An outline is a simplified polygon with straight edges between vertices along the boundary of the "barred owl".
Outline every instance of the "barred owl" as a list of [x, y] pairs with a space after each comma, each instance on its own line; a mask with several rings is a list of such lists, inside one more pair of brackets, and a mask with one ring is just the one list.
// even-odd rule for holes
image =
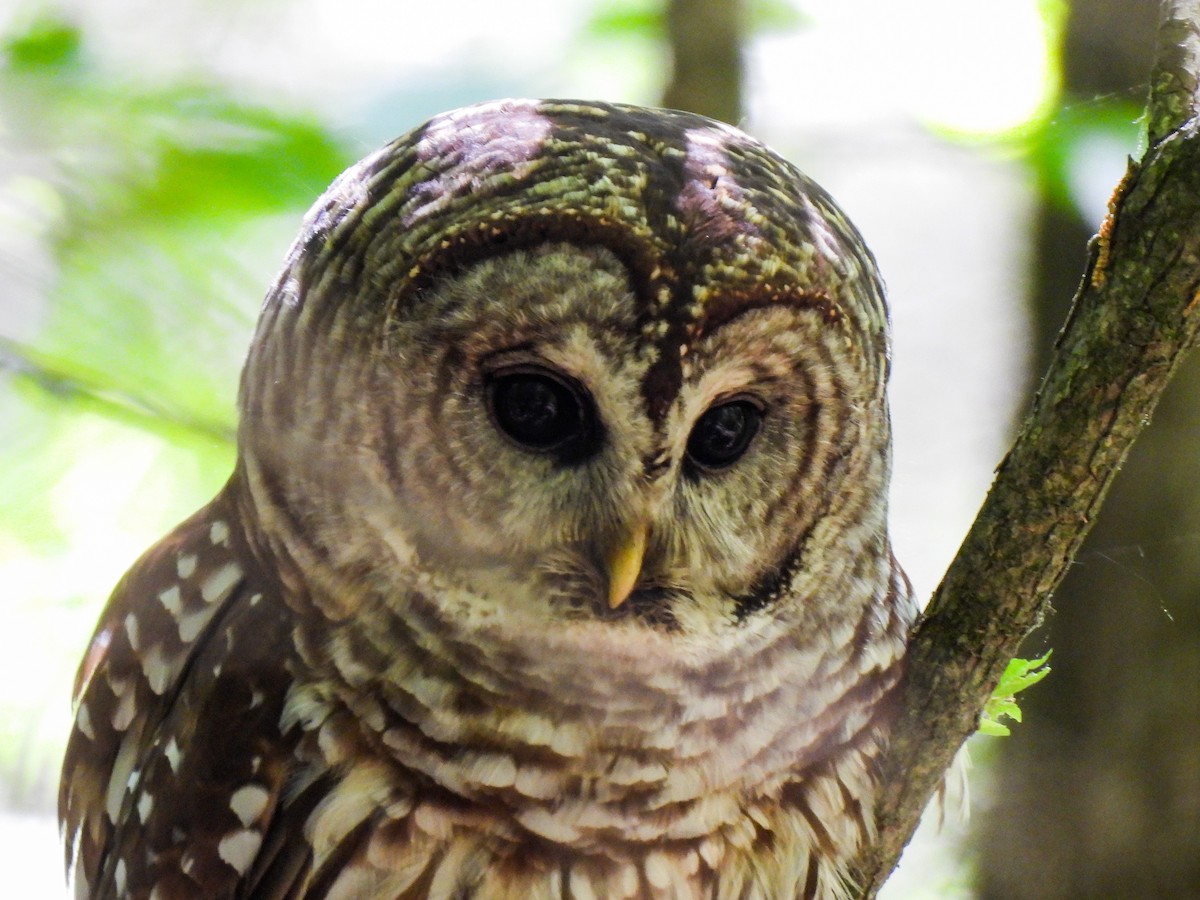
[[219, 496], [145, 554], [115, 589], [82, 664], [59, 801], [67, 860], [81, 896], [97, 898], [598, 898], [841, 898], [853, 893], [851, 860], [872, 834], [877, 768], [915, 606], [886, 534], [888, 321], [880, 280], [862, 239], [824, 192], [777, 155], [738, 130], [691, 114], [596, 103], [503, 100], [441, 115], [347, 170], [315, 205], [265, 301], [241, 382], [238, 465]]

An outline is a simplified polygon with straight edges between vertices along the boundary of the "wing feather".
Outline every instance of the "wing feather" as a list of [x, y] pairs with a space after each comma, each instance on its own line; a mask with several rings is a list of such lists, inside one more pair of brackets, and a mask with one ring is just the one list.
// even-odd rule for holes
[[291, 612], [258, 571], [236, 525], [231, 504], [224, 493], [145, 554], [118, 584], [101, 618], [79, 674], [76, 687], [76, 716], [63, 767], [58, 810], [68, 858], [81, 897], [244, 897], [243, 886], [278, 815], [282, 787], [293, 764], [296, 729], [283, 734], [279, 717], [291, 678], [288, 663], [292, 653]]

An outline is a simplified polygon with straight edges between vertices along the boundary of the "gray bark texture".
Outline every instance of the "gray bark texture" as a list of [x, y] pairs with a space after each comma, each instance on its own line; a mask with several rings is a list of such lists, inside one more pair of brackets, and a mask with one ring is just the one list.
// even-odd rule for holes
[[[1045, 614], [1050, 599], [1074, 559], [1134, 441], [1148, 423], [1167, 384], [1200, 332], [1200, 122], [1197, 118], [1196, 84], [1200, 79], [1200, 0], [1167, 0], [1162, 4], [1157, 58], [1151, 78], [1150, 145], [1142, 159], [1133, 163], [1111, 199], [1109, 216], [1089, 248], [1085, 271], [1048, 369], [1016, 441], [998, 468], [992, 490], [912, 638], [901, 716], [884, 764], [884, 787], [877, 814], [879, 838], [859, 862], [867, 897], [873, 896], [888, 875], [960, 746], [976, 730], [981, 710], [1020, 643]], [[1124, 677], [1142, 661], [1132, 658], [1124, 666], [1109, 659], [1106, 684]], [[1053, 679], [1061, 679], [1066, 660], [1057, 660]], [[1121, 828], [1118, 810], [1112, 828]]]
[[[1031, 643], [1054, 648], [1054, 673], [1027, 696], [1024, 724], [998, 748], [992, 803], [978, 819], [979, 897], [1042, 900], [1200, 897], [1200, 465], [1200, 356], [1193, 354], [1184, 362], [1114, 485], [1099, 521], [1054, 597], [1055, 610]], [[1076, 0], [1069, 20], [1064, 60], [1067, 101], [1087, 103], [1093, 97], [1122, 96], [1146, 80], [1143, 49], [1154, 41], [1155, 8], [1141, 0]], [[1061, 317], [1063, 263], [1088, 235], [1078, 215], [1046, 202], [1038, 215], [1033, 317], [1043, 346], [1049, 348]], [[1172, 27], [1166, 53], [1188, 52], [1189, 30]], [[1191, 89], [1185, 82], [1179, 98], [1185, 104]]]

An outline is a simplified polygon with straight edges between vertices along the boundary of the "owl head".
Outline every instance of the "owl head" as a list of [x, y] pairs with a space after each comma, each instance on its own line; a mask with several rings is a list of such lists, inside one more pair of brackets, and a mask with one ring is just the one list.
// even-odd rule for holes
[[[890, 565], [884, 516], [890, 445], [885, 389], [889, 359], [887, 313], [874, 262], [854, 229], [823, 191], [770, 149], [732, 127], [686, 113], [595, 103], [509, 100], [446, 113], [405, 135], [344, 173], [314, 207], [264, 307], [241, 390], [240, 497], [259, 525], [253, 543], [330, 622], [354, 616], [365, 603], [406, 603], [433, 596], [445, 615], [483, 622], [500, 616], [522, 628], [555, 629], [568, 623], [707, 639], [738, 632], [768, 613], [801, 628], [861, 620], [863, 604], [877, 602]], [[824, 600], [833, 584], [845, 585], [832, 605]]]

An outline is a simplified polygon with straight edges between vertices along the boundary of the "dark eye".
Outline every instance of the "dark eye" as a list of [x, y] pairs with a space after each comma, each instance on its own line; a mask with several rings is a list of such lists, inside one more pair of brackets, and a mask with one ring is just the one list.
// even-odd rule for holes
[[718, 470], [729, 466], [743, 455], [757, 431], [762, 419], [762, 409], [748, 399], [736, 399], [710, 408], [697, 420], [688, 439], [687, 456], [701, 468], [707, 470]]
[[553, 452], [570, 460], [586, 455], [596, 445], [597, 427], [593, 405], [586, 391], [578, 384], [550, 371], [534, 368], [519, 368], [500, 371], [492, 375], [487, 382], [487, 399], [490, 413], [496, 426], [507, 436], [525, 449], [537, 452]]

